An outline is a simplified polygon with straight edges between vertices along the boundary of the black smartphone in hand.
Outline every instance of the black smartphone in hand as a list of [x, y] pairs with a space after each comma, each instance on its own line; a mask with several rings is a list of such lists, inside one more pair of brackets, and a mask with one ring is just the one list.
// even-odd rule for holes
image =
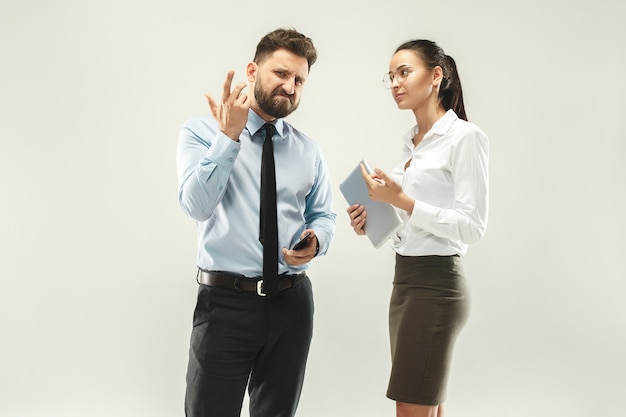
[[296, 251], [304, 248], [308, 239], [311, 235], [311, 232], [308, 232], [304, 237], [293, 246], [292, 250], [294, 250]]

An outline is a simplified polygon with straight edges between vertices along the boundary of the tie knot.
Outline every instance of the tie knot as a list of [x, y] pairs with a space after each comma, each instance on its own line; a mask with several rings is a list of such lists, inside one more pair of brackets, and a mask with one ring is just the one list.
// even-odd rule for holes
[[265, 125], [264, 123], [265, 133], [265, 139], [271, 139], [274, 133], [275, 131], [276, 133], [276, 128], [273, 124], [267, 123]]

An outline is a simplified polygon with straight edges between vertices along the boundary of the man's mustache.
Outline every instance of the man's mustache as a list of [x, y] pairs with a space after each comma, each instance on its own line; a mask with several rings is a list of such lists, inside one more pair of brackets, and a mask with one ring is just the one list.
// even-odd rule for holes
[[293, 102], [294, 96], [294, 94], [287, 94], [285, 90], [281, 88], [278, 88], [273, 91], [272, 95], [281, 95], [286, 97], [289, 98], [290, 101]]

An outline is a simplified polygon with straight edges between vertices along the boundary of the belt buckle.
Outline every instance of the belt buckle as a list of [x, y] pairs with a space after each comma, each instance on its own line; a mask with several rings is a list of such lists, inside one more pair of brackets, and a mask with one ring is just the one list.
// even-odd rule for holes
[[264, 297], [268, 295], [263, 292], [263, 280], [258, 280], [257, 283], [256, 288], [257, 286], [257, 294], [262, 297]]

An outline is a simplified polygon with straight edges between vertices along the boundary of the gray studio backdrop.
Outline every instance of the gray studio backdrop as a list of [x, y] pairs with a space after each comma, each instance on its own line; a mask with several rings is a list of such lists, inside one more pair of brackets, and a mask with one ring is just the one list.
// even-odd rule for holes
[[0, 1], [0, 415], [9, 417], [140, 416], [182, 416], [187, 350], [195, 298], [195, 225], [178, 209], [175, 155], [178, 130], [185, 119], [208, 112], [202, 93], [220, 94], [226, 71], [234, 68], [238, 82], [259, 38], [279, 26], [294, 26], [314, 39], [320, 56], [306, 84], [301, 108], [290, 117], [291, 122], [319, 141], [329, 161], [339, 225], [329, 254], [310, 269], [316, 300], [315, 332], [299, 417], [393, 416], [394, 404], [384, 397], [389, 367], [386, 316], [394, 256], [388, 245], [375, 251], [366, 239], [352, 235], [338, 185], [360, 158], [388, 170], [399, 160], [401, 135], [414, 124], [410, 113], [399, 111], [380, 81], [395, 47], [409, 38], [436, 39], [458, 62], [470, 119], [484, 129], [491, 141], [491, 210], [487, 237], [471, 248], [464, 261], [472, 292], [472, 313], [456, 347], [447, 404], [449, 417], [623, 416], [626, 337], [624, 238], [626, 106], [624, 2], [616, 1], [532, 0], [507, 4], [501, 1], [395, 2], [331, 1], [304, 2], [242, 1]]

